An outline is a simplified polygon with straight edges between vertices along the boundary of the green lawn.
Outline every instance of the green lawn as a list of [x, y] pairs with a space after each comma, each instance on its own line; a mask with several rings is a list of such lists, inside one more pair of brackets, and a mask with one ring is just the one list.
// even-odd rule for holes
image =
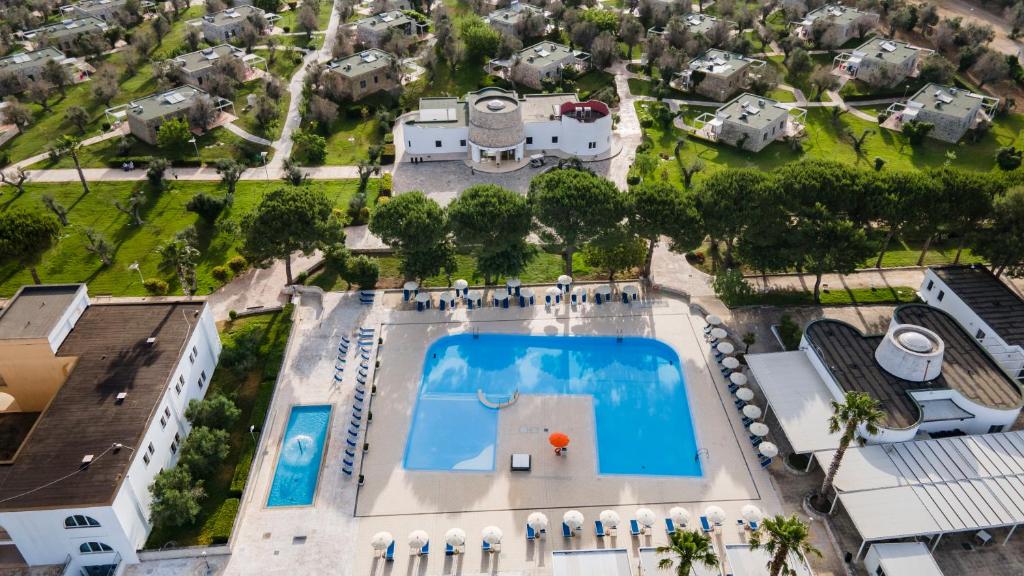
[[[234, 99], [234, 112], [238, 119], [235, 124], [246, 131], [273, 141], [279, 137], [283, 126], [290, 100], [290, 95], [286, 90], [275, 102], [278, 113], [278, 118], [273, 125], [265, 128], [257, 122], [253, 110], [247, 107], [247, 96], [251, 94], [262, 96], [266, 94], [263, 80], [254, 80], [244, 84], [237, 92]], [[281, 84], [286, 85], [288, 81], [286, 77]]]
[[463, 63], [453, 67], [441, 60], [434, 68], [434, 76], [427, 84], [426, 96], [453, 96], [460, 97], [469, 92], [479, 89], [488, 75], [482, 64], [468, 63]]
[[[286, 28], [292, 32], [298, 32], [299, 30], [296, 25], [299, 9], [277, 12], [281, 17], [280, 21], [275, 22], [274, 26], [282, 29]], [[318, 14], [318, 30], [326, 30], [328, 26], [333, 5], [329, 2], [320, 2], [320, 10]]]
[[[226, 459], [220, 464], [211, 478], [205, 479], [204, 486], [207, 496], [203, 501], [200, 513], [193, 525], [176, 528], [154, 529], [147, 542], [146, 548], [158, 548], [171, 541], [180, 547], [217, 544], [224, 534], [218, 536], [215, 524], [217, 513], [229, 498], [239, 498], [241, 490], [231, 490], [237, 467], [242, 479], [247, 478], [248, 469], [251, 465], [254, 451], [253, 437], [249, 432], [250, 426], [255, 426], [257, 440], [262, 432], [266, 415], [282, 362], [291, 327], [291, 304], [279, 312], [250, 316], [227, 322], [222, 328], [220, 335], [225, 350], [233, 346], [238, 335], [254, 330], [261, 334], [256, 364], [247, 374], [238, 374], [222, 367], [216, 371], [211, 379], [208, 394], [221, 393], [232, 399], [241, 412], [239, 419], [231, 433], [231, 448]], [[228, 533], [237, 510], [229, 509], [232, 519], [219, 530]], [[238, 487], [244, 486], [243, 480]]]
[[370, 145], [383, 144], [383, 137], [379, 129], [380, 124], [372, 115], [365, 120], [358, 116], [346, 116], [335, 122], [334, 131], [328, 139], [326, 165], [355, 165], [368, 159], [367, 150]]
[[[279, 181], [243, 181], [238, 184], [234, 204], [212, 227], [201, 223], [196, 215], [183, 209], [190, 198], [200, 191], [222, 196], [223, 191], [216, 182], [171, 181], [170, 189], [160, 194], [151, 193], [141, 213], [145, 223], [141, 227], [133, 226], [130, 218], [112, 207], [115, 200], [124, 201], [135, 187], [145, 185], [140, 182], [93, 182], [88, 195], [84, 195], [78, 182], [51, 184], [28, 184], [24, 195], [5, 194], [3, 208], [16, 206], [43, 210], [41, 196], [48, 193], [69, 210], [70, 225], [63, 230], [58, 244], [44, 255], [39, 270], [42, 281], [50, 283], [69, 283], [88, 282], [91, 293], [121, 296], [145, 295], [138, 273], [127, 268], [132, 262], [139, 262], [143, 277], [159, 277], [169, 281], [174, 293], [179, 293], [173, 275], [158, 269], [160, 261], [159, 250], [173, 235], [189, 226], [195, 225], [199, 232], [201, 257], [197, 267], [198, 293], [208, 294], [220, 285], [211, 276], [211, 268], [223, 264], [236, 253], [241, 240], [237, 224], [243, 215], [252, 210], [265, 193], [286, 185]], [[344, 208], [357, 189], [357, 181], [313, 181], [306, 185], [322, 190], [337, 207]], [[86, 251], [84, 232], [89, 227], [101, 233], [114, 246], [114, 262], [109, 266], [103, 267], [98, 258]], [[29, 271], [12, 264], [0, 268], [0, 296], [9, 297], [21, 286], [32, 282]], [[377, 182], [372, 180], [371, 196], [375, 194]]]
[[267, 59], [267, 65], [268, 71], [282, 81], [282, 85], [286, 88], [289, 81], [302, 62], [302, 54], [298, 52], [278, 49], [275, 53], [274, 63], [269, 62], [269, 51], [265, 50], [256, 50], [253, 52]]
[[[917, 300], [915, 289], [908, 287], [887, 287], [883, 288], [872, 288], [829, 290], [823, 289], [820, 296], [821, 305], [827, 306], [848, 305], [873, 305], [896, 304], [913, 302]], [[738, 305], [779, 306], [815, 305], [812, 291], [790, 290], [779, 290], [756, 294]]]

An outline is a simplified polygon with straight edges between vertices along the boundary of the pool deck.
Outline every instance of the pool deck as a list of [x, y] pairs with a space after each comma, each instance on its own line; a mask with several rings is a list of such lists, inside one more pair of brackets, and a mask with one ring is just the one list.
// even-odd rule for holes
[[[702, 336], [703, 322], [682, 302], [660, 296], [649, 305], [608, 304], [572, 310], [567, 306], [499, 309], [411, 312], [382, 306], [358, 307], [351, 297], [328, 292], [321, 307], [300, 306], [280, 385], [276, 393], [255, 472], [244, 498], [226, 574], [289, 574], [308, 573], [405, 575], [448, 574], [550, 574], [551, 550], [623, 547], [630, 549], [635, 562], [635, 548], [667, 542], [661, 518], [649, 535], [634, 539], [628, 533], [628, 521], [642, 504], [664, 518], [670, 506], [684, 505], [696, 519], [710, 503], [720, 505], [729, 516], [716, 535], [717, 544], [745, 542], [746, 534], [736, 523], [741, 506], [752, 502], [771, 515], [782, 510], [769, 476], [759, 466]], [[526, 334], [647, 336], [661, 340], [674, 348], [683, 364], [698, 445], [708, 450], [702, 478], [598, 476], [593, 433], [593, 409], [589, 397], [525, 396], [501, 413], [495, 472], [456, 473], [403, 470], [402, 459], [426, 349], [439, 336], [476, 331]], [[313, 507], [272, 509], [264, 507], [290, 406], [297, 404], [334, 403], [335, 411], [323, 472]], [[340, 471], [356, 371], [349, 370], [341, 387], [333, 385], [332, 372], [337, 341], [356, 327], [374, 325], [385, 342], [379, 349], [380, 368], [372, 375], [379, 390], [371, 405], [373, 421], [366, 429], [370, 449], [357, 464], [367, 480], [361, 489]], [[552, 524], [546, 539], [530, 543], [525, 540], [525, 516], [535, 510], [545, 511]], [[380, 529], [393, 533], [398, 548], [393, 562], [375, 559], [368, 541]], [[616, 509], [623, 521], [616, 536], [595, 538], [592, 524], [601, 510]], [[587, 519], [580, 536], [565, 540], [559, 531], [563, 512], [577, 508]], [[445, 557], [443, 535], [452, 526], [467, 531], [466, 554]], [[556, 428], [573, 438], [568, 457], [558, 457], [547, 447], [545, 428]], [[431, 554], [427, 557], [410, 556], [406, 536], [417, 528], [431, 535]], [[504, 531], [500, 554], [480, 551], [480, 531], [491, 524]], [[510, 473], [508, 456], [515, 450], [533, 454], [533, 471]]]

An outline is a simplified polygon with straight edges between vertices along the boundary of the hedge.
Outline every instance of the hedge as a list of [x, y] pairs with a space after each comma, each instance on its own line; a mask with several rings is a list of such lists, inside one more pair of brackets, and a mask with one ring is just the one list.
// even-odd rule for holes
[[255, 451], [255, 446], [251, 440], [247, 440], [245, 443], [235, 468], [229, 490], [231, 495], [236, 497], [240, 497], [244, 490], [250, 471]]
[[237, 498], [227, 498], [221, 505], [214, 514], [209, 517], [203, 527], [203, 532], [209, 535], [211, 544], [223, 544], [227, 543], [231, 535], [232, 529], [239, 510], [240, 500]]

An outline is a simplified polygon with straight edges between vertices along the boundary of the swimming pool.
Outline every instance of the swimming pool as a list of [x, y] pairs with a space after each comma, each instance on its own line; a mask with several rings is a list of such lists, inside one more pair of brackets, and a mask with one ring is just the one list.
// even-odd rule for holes
[[290, 506], [302, 506], [312, 504], [315, 496], [330, 421], [331, 405], [311, 405], [309, 406], [293, 406], [288, 421], [267, 503], [267, 507]]
[[593, 400], [598, 456], [598, 474], [702, 476], [702, 469], [697, 453], [697, 444], [678, 356], [668, 345], [656, 340], [644, 338], [545, 336], [494, 334], [443, 336], [428, 348], [404, 459], [406, 470], [494, 471], [499, 410], [485, 407], [477, 397], [478, 388], [490, 399], [508, 398], [517, 390], [524, 395], [591, 395]]

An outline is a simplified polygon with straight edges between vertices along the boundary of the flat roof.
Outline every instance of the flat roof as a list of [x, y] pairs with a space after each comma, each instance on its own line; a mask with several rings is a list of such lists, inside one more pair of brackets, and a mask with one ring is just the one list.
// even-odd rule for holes
[[207, 92], [189, 85], [183, 85], [161, 93], [155, 94], [130, 102], [127, 106], [127, 113], [138, 117], [144, 120], [148, 120], [158, 118], [187, 109], [192, 105], [194, 98]]
[[758, 130], [762, 129], [789, 115], [789, 108], [772, 99], [749, 93], [743, 93], [716, 110], [716, 116], [731, 122], [743, 125], [748, 125]]
[[706, 74], [717, 76], [724, 78], [729, 78], [745, 69], [752, 64], [753, 60], [738, 54], [718, 49], [712, 48], [692, 60], [687, 67], [691, 70], [698, 70]]
[[984, 97], [964, 89], [929, 83], [912, 96], [907, 102], [908, 108], [921, 108], [936, 113], [959, 118], [967, 117], [982, 106]]
[[916, 47], [906, 42], [879, 37], [873, 37], [857, 48], [852, 52], [855, 54], [860, 53], [865, 57], [883, 61], [889, 63], [894, 63], [898, 64], [915, 57], [922, 49]]
[[861, 17], [867, 15], [876, 15], [872, 12], [862, 11], [852, 7], [835, 4], [828, 4], [811, 11], [806, 14], [803, 21], [805, 25], [812, 23], [818, 19], [825, 18], [834, 23], [843, 24], [849, 24], [854, 22]]
[[370, 49], [342, 58], [333, 60], [326, 64], [327, 68], [344, 76], [352, 77], [362, 75], [377, 70], [386, 68], [390, 66], [394, 59], [390, 54], [382, 50], [376, 49]]
[[538, 67], [543, 67], [551, 64], [560, 62], [569, 57], [575, 57], [575, 52], [567, 46], [548, 41], [544, 41], [523, 49], [519, 53], [520, 63], [527, 64]]
[[[726, 544], [725, 549], [725, 557], [729, 567], [729, 573], [734, 576], [769, 576], [768, 566], [771, 562], [773, 556], [763, 548], [754, 549], [746, 544]], [[812, 571], [803, 558], [793, 551], [786, 560], [786, 565], [794, 576], [812, 576]]]
[[627, 548], [612, 548], [610, 549], [571, 550], [558, 550], [552, 551], [552, 576], [632, 576], [631, 565]]
[[521, 108], [521, 115], [524, 122], [534, 122], [547, 121], [552, 114], [556, 116], [561, 115], [561, 106], [568, 102], [574, 103], [579, 101], [576, 93], [554, 93], [552, 94], [527, 94], [522, 97], [520, 102]]
[[71, 35], [76, 35], [93, 32], [105, 32], [108, 26], [104, 21], [94, 17], [86, 17], [77, 19], [69, 19], [33, 30], [25, 32], [23, 36], [30, 37], [34, 37], [41, 34], [45, 34], [52, 38], [58, 38]]
[[250, 16], [255, 14], [264, 15], [264, 10], [250, 5], [241, 5], [204, 16], [203, 20], [206, 22], [216, 26], [224, 26], [243, 21]]
[[241, 58], [245, 56], [245, 51], [228, 44], [222, 44], [215, 46], [206, 48], [178, 56], [172, 59], [173, 62], [180, 64], [183, 69], [189, 72], [193, 72], [211, 67], [220, 59], [235, 56]]
[[913, 324], [930, 330], [941, 338], [945, 346], [941, 374], [932, 381], [914, 382], [901, 379], [884, 370], [875, 359], [874, 352], [884, 335], [864, 335], [856, 328], [842, 321], [827, 319], [811, 322], [804, 331], [806, 338], [842, 390], [866, 392], [879, 401], [885, 414], [883, 425], [895, 429], [907, 429], [923, 419], [922, 409], [909, 393], [916, 390], [953, 389], [977, 404], [997, 409], [1012, 409], [1021, 405], [1021, 390], [971, 335], [967, 334], [955, 319], [941, 310], [921, 304], [909, 304], [898, 307], [894, 312], [894, 319], [901, 324]]
[[542, 14], [541, 10], [529, 4], [518, 3], [513, 6], [494, 11], [485, 18], [488, 23], [501, 22], [513, 25], [517, 24], [526, 17], [532, 14]]
[[454, 97], [429, 97], [420, 99], [418, 112], [414, 121], [417, 123], [448, 124], [452, 127], [467, 126], [467, 103]]
[[66, 58], [65, 54], [55, 47], [45, 47], [40, 49], [28, 52], [19, 52], [0, 58], [0, 72], [16, 73], [17, 71], [45, 64], [47, 60], [54, 60], [59, 63]]
[[899, 543], [881, 543], [872, 545], [871, 549], [878, 555], [879, 565], [886, 574], [906, 576], [942, 576], [944, 575], [924, 542], [901, 542]]
[[404, 13], [398, 10], [384, 12], [365, 18], [359, 20], [355, 23], [359, 27], [366, 27], [378, 29], [389, 29], [403, 27], [414, 21]]
[[[665, 558], [671, 558], [670, 554], [659, 554], [657, 547], [640, 547], [638, 550], [640, 574], [644, 576], [656, 576], [660, 574], [664, 574], [670, 576], [673, 572], [659, 568], [658, 563]], [[722, 573], [719, 567], [708, 567], [702, 563], [698, 562], [691, 565], [689, 576], [721, 576]], [[710, 547], [714, 550], [714, 544]]]
[[937, 276], [987, 324], [1008, 344], [1024, 347], [1024, 298], [1010, 286], [997, 277], [985, 266], [953, 266], [931, 267], [932, 272]]
[[686, 26], [691, 33], [695, 35], [704, 35], [708, 32], [719, 22], [726, 22], [725, 20], [721, 20], [713, 16], [702, 14], [689, 14], [683, 17]]
[[126, 4], [126, 0], [81, 0], [83, 1], [61, 7], [68, 10], [72, 8], [87, 12], [98, 11], [102, 11], [114, 6], [122, 6]]
[[[132, 304], [93, 304], [87, 308], [57, 352], [58, 356], [78, 358], [68, 378], [37, 422], [12, 465], [0, 466], [0, 502], [0, 510], [77, 507], [110, 504], [127, 472], [134, 452], [138, 452], [151, 418], [156, 411], [204, 306], [204, 301]], [[81, 469], [82, 458], [91, 454], [95, 458], [87, 468]], [[122, 404], [115, 403], [116, 394], [128, 392]], [[107, 451], [116, 443], [122, 443], [126, 448]], [[153, 344], [146, 343], [151, 336], [157, 338]]]
[[79, 284], [69, 284], [65, 285], [40, 285], [22, 286], [0, 314], [0, 340], [21, 339], [43, 339], [47, 338], [70, 305], [83, 285]]

